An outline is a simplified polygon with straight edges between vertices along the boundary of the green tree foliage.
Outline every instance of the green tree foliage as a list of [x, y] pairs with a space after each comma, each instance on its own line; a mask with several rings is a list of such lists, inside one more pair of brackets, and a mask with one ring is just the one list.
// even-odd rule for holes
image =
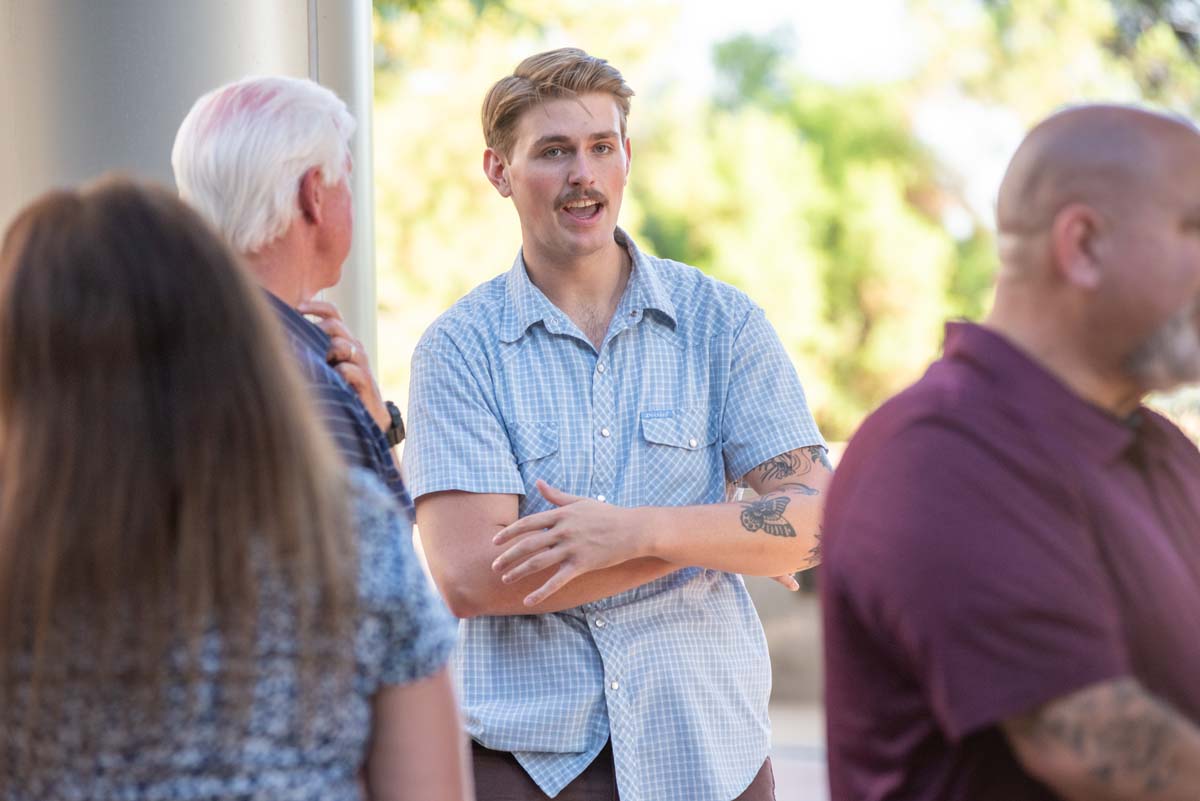
[[974, 97], [1013, 109], [1023, 120], [1032, 121], [1061, 104], [1096, 99], [1146, 102], [1194, 115], [1200, 112], [1200, 70], [1197, 66], [1197, 36], [1200, 32], [1200, 7], [1192, 0], [981, 0], [977, 3], [960, 0], [914, 0], [915, 6], [928, 23], [935, 52], [924, 77], [934, 84], [955, 84]]
[[[1110, 0], [1116, 23], [1112, 36], [1104, 43], [1118, 54], [1129, 55], [1136, 51], [1139, 38], [1154, 28], [1163, 27], [1170, 31], [1178, 43], [1194, 57], [1200, 52], [1200, 7], [1192, 0]], [[985, 0], [987, 6], [1002, 11], [1011, 4], [1011, 0]]]

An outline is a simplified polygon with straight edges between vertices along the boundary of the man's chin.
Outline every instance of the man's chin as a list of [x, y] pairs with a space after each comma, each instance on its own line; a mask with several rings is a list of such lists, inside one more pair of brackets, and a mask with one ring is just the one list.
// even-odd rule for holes
[[615, 242], [615, 226], [599, 226], [585, 230], [566, 231], [564, 237], [566, 248], [575, 256], [582, 256], [591, 255], [602, 250]]

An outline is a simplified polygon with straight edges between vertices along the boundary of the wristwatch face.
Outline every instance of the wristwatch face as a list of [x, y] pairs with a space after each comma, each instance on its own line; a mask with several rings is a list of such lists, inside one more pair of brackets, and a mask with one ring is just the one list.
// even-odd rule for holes
[[398, 407], [392, 401], [387, 401], [385, 404], [391, 419], [391, 426], [385, 434], [390, 445], [394, 447], [404, 440], [405, 436], [405, 428], [402, 416]]

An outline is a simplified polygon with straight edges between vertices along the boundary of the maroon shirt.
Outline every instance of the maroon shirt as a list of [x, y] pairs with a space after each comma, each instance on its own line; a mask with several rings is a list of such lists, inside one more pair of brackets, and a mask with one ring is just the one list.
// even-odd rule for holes
[[944, 355], [915, 386], [891, 400], [865, 422], [842, 458], [827, 502], [823, 571], [829, 771], [833, 801], [1053, 799], [1055, 794], [1022, 771], [996, 724], [1095, 683], [1130, 675], [1193, 721], [1200, 721], [1200, 451], [1170, 422], [1144, 408], [1125, 422], [1084, 401], [995, 333], [972, 324], [949, 325]]

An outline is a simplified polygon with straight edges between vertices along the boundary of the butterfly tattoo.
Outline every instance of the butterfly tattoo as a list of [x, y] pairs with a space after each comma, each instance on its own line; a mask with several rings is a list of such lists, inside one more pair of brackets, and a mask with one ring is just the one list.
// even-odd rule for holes
[[746, 504], [741, 514], [741, 523], [746, 530], [751, 532], [761, 530], [773, 536], [786, 537], [797, 537], [793, 526], [782, 516], [791, 499], [787, 497], [762, 498]]

